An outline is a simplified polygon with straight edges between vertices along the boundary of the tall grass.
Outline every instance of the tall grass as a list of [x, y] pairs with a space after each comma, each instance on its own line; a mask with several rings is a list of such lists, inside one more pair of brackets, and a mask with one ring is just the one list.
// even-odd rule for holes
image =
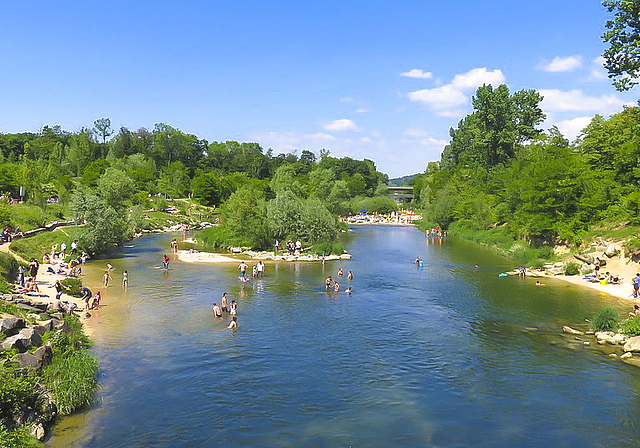
[[594, 331], [613, 331], [617, 330], [620, 320], [618, 315], [618, 311], [614, 308], [609, 306], [600, 310], [594, 317], [591, 322], [590, 328]]
[[43, 379], [46, 386], [52, 393], [59, 412], [64, 415], [69, 414], [80, 407], [91, 403], [97, 386], [96, 374], [98, 367], [98, 360], [93, 356], [84, 350], [77, 352], [67, 352], [66, 356], [54, 358], [54, 361], [43, 369]]

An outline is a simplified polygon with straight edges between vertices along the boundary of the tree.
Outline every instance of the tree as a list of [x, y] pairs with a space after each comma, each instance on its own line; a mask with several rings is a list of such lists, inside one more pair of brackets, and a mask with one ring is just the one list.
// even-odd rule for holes
[[272, 235], [276, 238], [280, 240], [288, 238], [296, 238], [302, 234], [302, 223], [303, 201], [290, 190], [282, 190], [277, 193], [276, 198], [272, 200], [268, 203], [267, 212], [269, 227]]
[[72, 209], [78, 218], [85, 221], [85, 225], [78, 240], [79, 244], [89, 253], [94, 254], [108, 249], [123, 242], [128, 236], [126, 223], [120, 214], [99, 197], [84, 190], [78, 189], [73, 197], [71, 205]]
[[113, 134], [113, 130], [111, 128], [111, 122], [109, 118], [102, 118], [94, 121], [94, 130], [97, 134], [101, 136], [103, 140], [103, 143], [106, 143], [106, 138]]
[[104, 200], [107, 205], [116, 209], [120, 208], [123, 206], [122, 202], [130, 197], [134, 191], [134, 182], [128, 177], [126, 173], [119, 169], [110, 167], [104, 173], [97, 181], [100, 197]]
[[249, 241], [252, 247], [265, 248], [270, 245], [270, 240], [268, 227], [266, 218], [267, 214], [265, 201], [261, 192], [250, 186], [245, 186], [233, 192], [222, 208], [222, 226], [232, 231], [234, 235], [245, 241]]
[[608, 30], [602, 36], [605, 43], [610, 44], [603, 54], [605, 61], [604, 67], [609, 71], [609, 78], [613, 78], [613, 84], [617, 90], [622, 91], [630, 90], [637, 84], [640, 73], [640, 0], [604, 0], [603, 4], [609, 12], [615, 14], [614, 19], [606, 21], [605, 26]]

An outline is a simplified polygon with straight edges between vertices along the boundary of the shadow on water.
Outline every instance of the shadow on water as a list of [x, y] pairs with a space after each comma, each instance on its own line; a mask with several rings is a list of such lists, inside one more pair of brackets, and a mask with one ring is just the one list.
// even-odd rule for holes
[[[136, 240], [133, 247], [87, 265], [87, 284], [95, 287], [108, 260], [114, 265], [114, 286], [104, 290], [106, 307], [95, 314], [96, 352], [101, 361], [99, 401], [91, 410], [62, 420], [48, 444], [52, 447], [349, 446], [638, 446], [640, 369], [608, 358], [601, 348], [591, 349], [561, 333], [562, 325], [576, 325], [591, 317], [605, 302], [627, 308], [623, 302], [550, 280], [544, 288], [534, 287], [535, 279], [499, 278], [497, 274], [513, 267], [507, 260], [469, 245], [447, 239], [436, 244], [412, 228], [358, 227], [344, 237], [353, 259], [320, 263], [266, 263], [265, 279], [239, 282], [237, 264], [195, 265], [172, 260], [169, 272], [154, 269], [173, 235], [153, 235]], [[227, 331], [228, 318], [213, 319], [210, 308], [226, 290], [239, 304], [239, 331]], [[325, 291], [324, 279], [328, 274], [354, 289], [352, 295]], [[128, 269], [132, 286], [125, 292], [116, 281], [124, 269]], [[336, 277], [339, 268], [354, 271], [354, 280]], [[419, 254], [426, 261], [421, 269], [412, 263]]]

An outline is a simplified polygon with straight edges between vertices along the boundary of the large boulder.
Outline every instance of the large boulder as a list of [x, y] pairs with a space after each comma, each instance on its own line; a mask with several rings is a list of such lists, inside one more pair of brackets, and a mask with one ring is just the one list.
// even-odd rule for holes
[[606, 256], [610, 258], [615, 256], [619, 254], [621, 251], [621, 247], [617, 245], [613, 244], [609, 244], [604, 252]]
[[9, 337], [4, 340], [0, 346], [2, 350], [8, 350], [13, 349], [20, 353], [24, 352], [29, 348], [30, 339], [24, 335], [20, 333]]
[[26, 328], [21, 330], [20, 330], [19, 334], [23, 335], [24, 337], [28, 339], [29, 343], [29, 345], [38, 345], [42, 344], [42, 340], [39, 334], [32, 328]]
[[52, 330], [53, 328], [53, 322], [51, 319], [46, 321], [41, 322], [38, 324], [31, 327], [37, 333], [41, 336], [45, 334], [47, 332]]
[[626, 352], [640, 353], [640, 336], [636, 336], [629, 338], [629, 340], [624, 344], [623, 349]]
[[13, 316], [5, 316], [0, 319], [0, 332], [7, 334], [9, 334], [18, 329], [24, 328], [25, 324], [24, 319]]
[[606, 343], [613, 345], [623, 345], [627, 341], [627, 337], [619, 333], [607, 332], [597, 332], [595, 335], [599, 344]]
[[565, 333], [576, 335], [584, 335], [584, 332], [577, 330], [574, 329], [568, 326], [563, 326], [562, 330]]
[[32, 354], [28, 353], [20, 353], [13, 357], [13, 361], [17, 362], [21, 369], [32, 369], [34, 370], [39, 369], [43, 366], [42, 361]]

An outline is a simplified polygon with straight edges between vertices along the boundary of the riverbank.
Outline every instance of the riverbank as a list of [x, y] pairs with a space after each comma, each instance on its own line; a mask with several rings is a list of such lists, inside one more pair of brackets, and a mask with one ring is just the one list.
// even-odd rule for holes
[[[247, 261], [247, 257], [252, 260], [277, 261], [296, 262], [294, 261], [309, 262], [315, 262], [322, 261], [323, 257], [313, 254], [289, 255], [288, 254], [278, 255], [273, 252], [246, 250], [237, 254], [241, 257], [236, 258], [218, 253], [187, 250], [178, 250], [177, 255], [179, 260], [188, 263], [221, 263]], [[351, 254], [343, 254], [341, 255], [329, 255], [324, 257], [324, 261], [345, 260], [351, 259]]]

